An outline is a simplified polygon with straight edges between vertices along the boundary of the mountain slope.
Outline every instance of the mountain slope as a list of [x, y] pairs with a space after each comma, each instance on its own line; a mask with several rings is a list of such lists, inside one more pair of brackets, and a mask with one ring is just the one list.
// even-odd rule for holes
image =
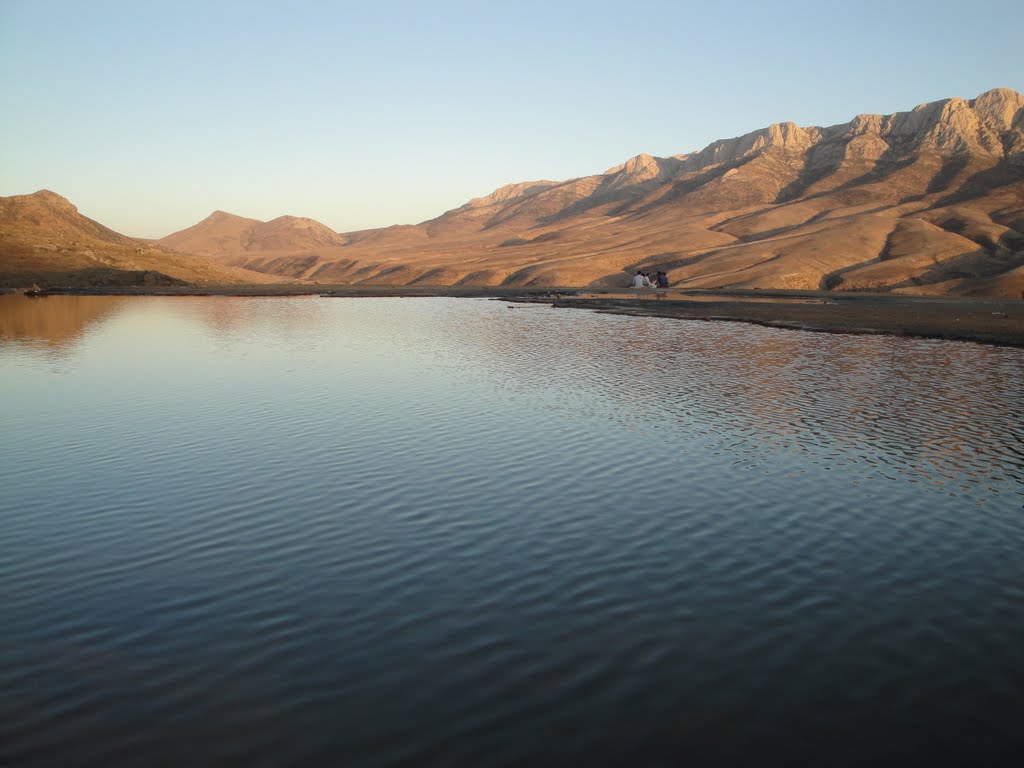
[[536, 181], [508, 185], [420, 225], [347, 233], [311, 246], [283, 240], [273, 254], [249, 244], [239, 253], [207, 242], [209, 252], [261, 271], [328, 282], [399, 284], [549, 285], [621, 287], [629, 271], [639, 268], [667, 270], [674, 285], [682, 287], [747, 287], [991, 294], [1019, 297], [1024, 289], [1020, 267], [1024, 266], [1024, 97], [1010, 89], [995, 89], [970, 100], [952, 98], [890, 115], [859, 115], [848, 123], [824, 128], [781, 123], [734, 138], [717, 141], [698, 152], [666, 158], [639, 155], [602, 174], [565, 181]]
[[82, 215], [67, 199], [47, 190], [31, 194], [0, 198], [0, 286], [20, 286], [35, 283], [45, 287], [121, 285], [235, 284], [273, 282], [274, 278], [268, 275], [224, 267], [198, 257], [171, 253], [150, 243], [126, 237]]
[[158, 240], [157, 244], [170, 250], [207, 256], [221, 263], [226, 263], [244, 249], [242, 245], [248, 238], [253, 228], [262, 223], [258, 220], [241, 217], [222, 211], [215, 211], [205, 219], [193, 226]]
[[423, 223], [339, 234], [311, 219], [285, 215], [267, 223], [218, 211], [197, 224], [153, 243], [132, 240], [80, 215], [71, 204], [50, 192], [0, 199], [0, 279], [62, 271], [114, 270], [120, 274], [152, 272], [191, 282], [254, 282], [283, 278], [342, 284], [623, 287], [633, 269], [666, 270], [674, 287], [686, 288], [730, 287], [892, 291], [900, 293], [986, 295], [1019, 298], [1024, 294], [1024, 96], [1010, 89], [995, 89], [970, 100], [952, 98], [888, 115], [859, 115], [844, 124], [821, 128], [782, 123], [711, 144], [701, 151], [664, 158], [641, 154], [601, 174], [562, 181], [542, 180], [510, 184]]

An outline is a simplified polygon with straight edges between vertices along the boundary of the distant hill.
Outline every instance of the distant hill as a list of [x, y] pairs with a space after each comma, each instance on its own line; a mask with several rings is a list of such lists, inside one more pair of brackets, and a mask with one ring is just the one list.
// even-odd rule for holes
[[47, 190], [31, 194], [0, 198], [0, 286], [22, 287], [35, 283], [43, 287], [199, 285], [222, 285], [273, 282], [277, 280], [268, 275], [223, 266], [199, 257], [172, 253], [151, 243], [126, 237], [80, 214], [75, 206], [59, 195]]
[[[421, 224], [325, 236], [315, 243], [291, 241], [263, 249], [254, 224], [229, 245], [214, 234], [191, 245], [196, 251], [272, 274], [341, 283], [621, 287], [634, 269], [666, 270], [675, 286], [897, 291], [906, 293], [1022, 296], [1024, 282], [1024, 97], [1010, 89], [995, 89], [970, 100], [952, 98], [890, 115], [860, 115], [847, 123], [824, 128], [783, 123], [714, 143], [699, 152], [662, 158], [641, 154], [602, 174], [559, 182], [547, 180], [512, 184]], [[191, 229], [159, 241], [169, 246]]]
[[216, 211], [198, 224], [158, 240], [162, 247], [178, 251], [208, 256], [222, 263], [241, 265], [251, 254], [276, 253], [280, 252], [294, 254], [346, 246], [350, 240], [313, 219], [291, 216], [282, 216], [267, 222], [241, 217], [221, 211]]

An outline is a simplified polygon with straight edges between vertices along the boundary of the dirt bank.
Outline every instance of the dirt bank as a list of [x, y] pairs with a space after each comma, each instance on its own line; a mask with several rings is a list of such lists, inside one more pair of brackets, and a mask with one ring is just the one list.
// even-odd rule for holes
[[900, 335], [981, 342], [1024, 347], [1024, 301], [1007, 300], [913, 297], [880, 294], [752, 291], [666, 292], [659, 294], [649, 291], [608, 294], [581, 294], [550, 299], [534, 298], [529, 301], [545, 301], [559, 307], [582, 308], [611, 313], [707, 320], [741, 321], [775, 327], [839, 333]]

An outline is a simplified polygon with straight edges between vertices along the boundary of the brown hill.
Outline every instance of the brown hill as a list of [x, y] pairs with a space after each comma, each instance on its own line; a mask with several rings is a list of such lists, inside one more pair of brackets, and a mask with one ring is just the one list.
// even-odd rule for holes
[[157, 243], [165, 248], [184, 253], [200, 254], [223, 264], [241, 266], [254, 255], [265, 260], [280, 257], [294, 258], [312, 254], [328, 253], [349, 243], [349, 238], [340, 235], [319, 222], [305, 217], [282, 216], [267, 222], [241, 217], [221, 211], [217, 211], [194, 226], [160, 239]]
[[172, 253], [151, 243], [126, 237], [84, 216], [66, 199], [50, 191], [44, 190], [33, 194], [0, 198], [0, 286], [21, 287], [34, 283], [44, 287], [122, 286], [139, 285], [194, 285], [262, 283], [275, 281], [271, 276], [239, 269], [227, 268], [200, 257]]
[[160, 239], [156, 243], [169, 250], [206, 256], [221, 263], [227, 263], [244, 251], [243, 244], [254, 227], [262, 223], [258, 220], [242, 217], [222, 211], [215, 211], [210, 216], [191, 227]]
[[[546, 285], [620, 287], [633, 269], [667, 270], [675, 286], [858, 290], [1021, 296], [1024, 278], [1024, 97], [1010, 89], [995, 89], [968, 101], [957, 97], [891, 115], [861, 115], [844, 124], [823, 128], [781, 123], [735, 138], [718, 141], [699, 152], [667, 158], [640, 155], [599, 175], [561, 182], [537, 181], [509, 185], [422, 224], [337, 235], [318, 224], [314, 243], [296, 236], [273, 239], [256, 236], [265, 225], [242, 219], [230, 242], [218, 240], [215, 218], [159, 241], [269, 273], [328, 282], [382, 284]], [[184, 239], [200, 232], [208, 232], [203, 239]]]

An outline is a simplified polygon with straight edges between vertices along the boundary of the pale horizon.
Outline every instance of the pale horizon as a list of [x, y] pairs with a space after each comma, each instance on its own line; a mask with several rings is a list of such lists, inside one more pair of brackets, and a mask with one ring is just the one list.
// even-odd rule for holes
[[1011, 2], [976, 2], [969, 17], [953, 3], [861, 4], [856, 13], [805, 3], [788, 4], [785, 16], [753, 2], [724, 13], [704, 4], [642, 2], [625, 9], [609, 3], [526, 3], [514, 8], [481, 8], [471, 3], [377, 3], [372, 9], [345, 3], [91, 4], [6, 0], [0, 4], [0, 96], [7, 107], [0, 134], [0, 195], [28, 194], [45, 188], [68, 198], [83, 214], [131, 237], [159, 238], [196, 224], [216, 210], [265, 221], [285, 215], [313, 218], [340, 232], [426, 221], [508, 183], [596, 175], [640, 153], [665, 156], [698, 151], [710, 143], [788, 120], [803, 126], [841, 124], [862, 113], [888, 114], [950, 97], [972, 98], [995, 87], [1024, 90], [1015, 34], [1024, 14]]

